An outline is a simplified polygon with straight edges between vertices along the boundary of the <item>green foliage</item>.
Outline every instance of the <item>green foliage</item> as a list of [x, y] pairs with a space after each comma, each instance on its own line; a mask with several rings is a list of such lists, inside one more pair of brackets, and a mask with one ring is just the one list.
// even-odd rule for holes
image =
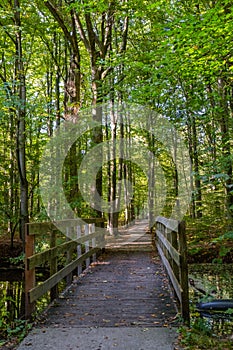
[[222, 235], [221, 235], [217, 238], [212, 241], [214, 242], [221, 242], [225, 240], [232, 240], [233, 238], [233, 231], [229, 231], [225, 233]]
[[0, 299], [0, 308], [1, 312], [0, 327], [0, 346], [5, 344], [7, 340], [12, 339], [13, 337], [18, 339], [18, 341], [21, 341], [25, 336], [32, 326], [28, 321], [20, 319], [11, 320], [10, 312], [5, 309], [4, 305], [6, 302], [15, 303], [15, 301], [12, 297], [8, 296], [3, 297], [5, 298]]
[[[232, 172], [232, 83], [233, 61], [231, 56], [232, 46], [233, 18], [232, 5], [230, 1], [200, 2], [175, 1], [169, 2], [164, 0], [152, 1], [84, 1], [62, 2], [50, 1], [60, 17], [60, 23], [58, 23], [43, 1], [32, 2], [25, 0], [20, 2], [22, 22], [21, 29], [27, 93], [26, 138], [27, 177], [29, 185], [29, 211], [31, 221], [46, 221], [47, 216], [40, 200], [39, 185], [39, 164], [44, 147], [57, 126], [62, 122], [67, 102], [66, 85], [72, 75], [69, 71], [73, 45], [68, 39], [68, 33], [75, 33], [80, 54], [81, 70], [80, 103], [83, 108], [90, 105], [92, 98], [92, 74], [90, 66], [91, 58], [78, 29], [72, 27], [71, 12], [76, 11], [87, 34], [85, 15], [89, 15], [96, 35], [96, 63], [100, 70], [108, 71], [100, 79], [103, 100], [120, 100], [133, 102], [148, 106], [162, 114], [175, 125], [180, 133], [184, 136], [193, 164], [199, 165], [193, 171], [193, 199], [188, 214], [195, 217], [200, 213], [206, 220], [206, 228], [214, 221], [221, 234], [210, 238], [217, 243], [229, 241], [232, 237], [231, 233], [224, 233], [221, 226], [231, 214], [233, 209]], [[0, 156], [1, 163], [0, 176], [0, 197], [1, 201], [0, 222], [2, 232], [9, 232], [13, 237], [19, 226], [19, 193], [20, 181], [18, 171], [15, 140], [18, 119], [17, 110], [21, 102], [18, 97], [18, 84], [15, 75], [15, 64], [17, 60], [14, 41], [16, 29], [13, 21], [11, 3], [4, 0], [0, 10], [1, 19], [0, 32], [1, 61], [0, 74]], [[70, 204], [79, 217], [95, 216], [96, 212], [85, 203], [78, 189], [77, 174], [72, 173], [72, 162], [79, 166], [86, 152], [92, 147], [91, 133], [89, 131], [78, 140], [76, 148], [76, 158], [72, 159], [68, 156], [64, 166], [64, 190]], [[174, 167], [171, 157], [157, 141], [153, 150], [165, 175], [167, 190], [167, 197], [162, 215], [169, 215], [176, 199], [174, 184]], [[134, 173], [135, 207], [139, 211], [144, 208], [147, 197], [147, 181], [142, 170], [136, 167], [131, 167]], [[108, 21], [114, 20], [107, 56], [101, 47], [106, 39], [102, 33], [104, 17], [109, 10]], [[196, 220], [197, 229], [195, 236], [191, 238], [191, 252], [197, 252], [201, 247], [194, 246], [198, 241], [204, 243], [206, 231], [202, 229]], [[106, 167], [103, 172], [103, 197], [108, 198], [110, 184]], [[122, 34], [128, 19], [127, 46], [122, 50]], [[147, 135], [141, 130], [140, 135], [141, 141], [149, 145]], [[130, 130], [130, 138], [134, 137], [139, 131]], [[228, 248], [222, 248], [221, 256], [227, 253]], [[112, 131], [110, 127], [108, 131], [110, 140]], [[198, 198], [201, 192], [201, 204]]]
[[23, 252], [22, 254], [18, 256], [13, 258], [9, 258], [9, 260], [12, 265], [16, 265], [17, 267], [20, 263], [24, 263], [25, 258], [25, 254]]
[[17, 343], [18, 342], [22, 341], [32, 327], [32, 324], [25, 320], [18, 319], [13, 322], [7, 323], [4, 319], [0, 319], [0, 346], [5, 344], [8, 340], [13, 339], [17, 339]]
[[233, 309], [231, 308], [229, 308], [226, 313], [230, 315], [233, 315]]
[[211, 349], [216, 350], [222, 350], [231, 349], [232, 342], [228, 339], [224, 339], [218, 338], [212, 336], [209, 328], [205, 321], [199, 318], [195, 323], [192, 328], [182, 327], [180, 329], [180, 343], [183, 348], [189, 350], [207, 350]]
[[[184, 349], [199, 350], [207, 350], [211, 349], [218, 350], [225, 350], [231, 348], [231, 340], [229, 335], [227, 331], [224, 332], [224, 323], [222, 323], [222, 332], [220, 331], [221, 335], [216, 334], [213, 326], [213, 322], [212, 322], [206, 318], [202, 318], [199, 312], [196, 312], [191, 305], [191, 322], [190, 327], [184, 326], [179, 327], [179, 343]], [[205, 302], [206, 301], [211, 301], [205, 297], [201, 301]], [[226, 312], [231, 316], [231, 308]]]
[[11, 325], [11, 327], [8, 326], [7, 329], [7, 335], [9, 338], [13, 336], [17, 336], [18, 340], [21, 341], [26, 335], [31, 328], [33, 326], [30, 324], [25, 320], [15, 320]]

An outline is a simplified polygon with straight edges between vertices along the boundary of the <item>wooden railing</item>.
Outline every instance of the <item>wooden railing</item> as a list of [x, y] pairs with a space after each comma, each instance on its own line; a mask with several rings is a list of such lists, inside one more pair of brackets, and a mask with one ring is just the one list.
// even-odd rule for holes
[[[55, 299], [58, 295], [58, 284], [62, 279], [66, 278], [67, 285], [72, 282], [72, 272], [77, 269], [77, 275], [81, 274], [83, 262], [87, 268], [91, 260], [95, 262], [96, 255], [104, 246], [104, 230], [99, 230], [98, 227], [103, 227], [104, 219], [99, 218], [97, 219], [83, 219], [85, 225], [80, 225], [80, 221], [76, 220], [64, 220], [58, 222], [58, 227], [63, 227], [67, 235], [63, 235], [52, 222], [32, 223], [26, 225], [25, 268], [25, 314], [26, 318], [30, 317], [35, 308], [35, 302], [42, 296], [50, 290], [50, 300]], [[45, 264], [50, 266], [50, 277], [41, 284], [36, 283], [36, 268], [40, 266], [45, 266]], [[36, 241], [43, 242], [43, 239], [47, 241], [48, 248], [38, 253], [35, 252], [35, 245]], [[63, 267], [59, 269], [59, 257], [63, 257]], [[40, 236], [40, 240], [36, 240]]]
[[189, 324], [190, 315], [189, 314], [189, 302], [188, 279], [187, 251], [186, 237], [185, 230], [185, 222], [183, 221], [179, 222], [175, 220], [169, 219], [162, 217], [156, 217], [156, 244], [157, 248], [167, 272], [176, 295], [179, 301], [181, 314], [182, 318], [185, 323]]

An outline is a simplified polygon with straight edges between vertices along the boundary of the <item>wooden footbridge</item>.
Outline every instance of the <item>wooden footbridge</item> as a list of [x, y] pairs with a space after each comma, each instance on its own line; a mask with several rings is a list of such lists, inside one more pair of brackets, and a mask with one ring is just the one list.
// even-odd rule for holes
[[[118, 237], [103, 235], [103, 230], [97, 230], [102, 221], [93, 223], [89, 222], [82, 228], [73, 222], [66, 226], [78, 236], [56, 245], [61, 240], [55, 229], [50, 226], [34, 224], [28, 225], [26, 257], [26, 315], [28, 318], [33, 311], [36, 304], [36, 300], [49, 291], [53, 301], [43, 315], [41, 323], [42, 327], [62, 328], [71, 327], [82, 329], [86, 327], [92, 328], [121, 327], [145, 327], [165, 328], [177, 327], [182, 317], [184, 322], [189, 322], [186, 254], [183, 223], [175, 223], [163, 218], [157, 218], [156, 235], [149, 233], [146, 221], [139, 221], [127, 229], [122, 229]], [[43, 252], [35, 254], [33, 250], [35, 246], [35, 238], [43, 232], [50, 232], [50, 247]], [[46, 263], [50, 262], [50, 268], [51, 276], [41, 284], [36, 284], [36, 266]], [[65, 279], [69, 285], [63, 293], [58, 294], [57, 285], [59, 280]], [[66, 261], [65, 267], [59, 268], [59, 253]], [[37, 345], [33, 344], [35, 350]]]
[[[77, 317], [75, 322], [81, 324], [85, 323], [94, 325], [103, 324], [145, 324], [158, 325], [174, 322], [174, 318], [179, 309], [184, 320], [188, 321], [187, 267], [184, 229], [181, 223], [177, 226], [175, 221], [158, 218], [155, 236], [150, 234], [147, 230], [147, 221], [141, 221], [127, 229], [122, 229], [118, 237], [104, 235], [105, 230], [98, 231], [98, 226], [102, 225], [102, 219], [87, 220], [83, 228], [74, 221], [63, 221], [62, 224], [66, 226], [67, 235], [64, 243], [56, 227], [50, 223], [34, 224], [29, 224], [27, 228], [25, 285], [26, 303], [26, 317], [30, 316], [35, 306], [35, 302], [50, 290], [51, 301], [57, 299], [56, 304], [70, 308], [68, 301], [74, 304], [75, 298], [75, 307], [71, 313], [56, 307], [55, 316], [59, 310], [59, 319], [65, 319], [69, 313], [71, 318]], [[50, 277], [40, 285], [36, 283], [36, 266], [50, 264]], [[58, 282], [65, 278], [70, 287], [67, 291], [64, 298], [58, 298]], [[50, 247], [39, 253], [34, 253], [38, 235], [46, 247], [46, 238]], [[165, 270], [168, 274], [177, 299], [172, 298], [171, 290]], [[59, 255], [66, 265], [59, 270]], [[52, 318], [52, 307], [49, 312]], [[82, 268], [88, 268], [84, 273]], [[157, 241], [157, 250], [154, 248]], [[65, 312], [62, 318], [61, 312]]]

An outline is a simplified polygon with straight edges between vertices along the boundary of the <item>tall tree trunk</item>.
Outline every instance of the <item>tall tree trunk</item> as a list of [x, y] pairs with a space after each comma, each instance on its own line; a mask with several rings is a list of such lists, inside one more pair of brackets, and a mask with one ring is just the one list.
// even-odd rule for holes
[[192, 193], [192, 206], [191, 204], [192, 212], [192, 216], [193, 218], [197, 217], [198, 218], [202, 217], [202, 201], [201, 186], [199, 170], [199, 160], [197, 146], [197, 139], [196, 124], [195, 117], [191, 116], [191, 112], [188, 112], [187, 120], [188, 134], [189, 151], [191, 162], [192, 167], [194, 174], [191, 179], [191, 186], [193, 190]]
[[[113, 146], [112, 152], [112, 156], [113, 160], [110, 173], [111, 179], [111, 189], [110, 200], [115, 202], [114, 212], [109, 214], [109, 230], [110, 234], [117, 235], [118, 233], [118, 228], [119, 214], [118, 207], [119, 203], [117, 203], [117, 193], [119, 199], [120, 197], [118, 192], [121, 192], [121, 186], [120, 182], [117, 190], [117, 167], [119, 168], [118, 171], [119, 176], [118, 180], [122, 180], [123, 170], [123, 146], [122, 144], [119, 156], [118, 154], [119, 160], [119, 166], [117, 166], [116, 157], [116, 153], [115, 142], [117, 138], [117, 129], [118, 121], [115, 114], [114, 109], [115, 99], [114, 82], [112, 76], [110, 79], [110, 85], [111, 89], [110, 94], [110, 99], [112, 107], [111, 120], [111, 138]], [[118, 53], [123, 54], [126, 50], [128, 34], [128, 30], [129, 18], [125, 17], [123, 24], [122, 31], [122, 37], [121, 46]], [[118, 81], [122, 81], [124, 74], [124, 64], [122, 63], [117, 71], [118, 75]], [[121, 135], [121, 139], [123, 140], [124, 134], [124, 128], [122, 122], [121, 124], [120, 131]], [[134, 206], [132, 206], [132, 210], [134, 211]], [[120, 96], [120, 101], [122, 98]]]
[[[192, 201], [191, 203], [192, 217], [202, 218], [202, 194], [200, 176], [200, 170], [198, 148], [198, 139], [196, 121], [195, 117], [190, 109], [189, 92], [186, 88], [181, 81], [181, 84], [186, 103], [187, 117], [188, 142], [189, 146], [189, 153], [191, 161], [192, 171], [193, 174], [191, 180], [191, 188], [193, 188], [192, 195]], [[192, 91], [192, 85], [188, 88]]]
[[119, 153], [118, 175], [117, 181], [118, 179], [117, 194], [116, 200], [117, 216], [117, 221], [118, 221], [120, 210], [120, 205], [122, 190], [122, 184], [124, 165], [123, 161], [124, 159], [124, 131], [123, 116], [121, 111], [119, 117], [120, 132], [120, 136]]
[[110, 235], [115, 235], [115, 237], [118, 233], [118, 214], [116, 202], [117, 185], [116, 180], [117, 182], [117, 172], [116, 151], [116, 142], [117, 122], [116, 117], [114, 109], [114, 100], [112, 96], [111, 105], [112, 105], [111, 112], [111, 143], [112, 145], [111, 150], [111, 154], [110, 156], [112, 160], [111, 162], [109, 176], [111, 180], [110, 183], [110, 196], [109, 200], [113, 203], [112, 212], [110, 212], [109, 217], [109, 231]]
[[61, 54], [61, 41], [60, 37], [58, 37], [56, 31], [54, 34], [54, 44], [55, 48], [54, 49], [54, 53], [56, 65], [56, 75], [55, 88], [56, 106], [55, 104], [56, 112], [56, 127], [59, 127], [61, 119], [61, 97], [60, 84], [62, 75], [61, 74], [61, 58], [60, 60]]
[[[66, 107], [67, 115], [68, 120], [71, 114], [75, 115], [76, 111], [80, 106], [75, 104], [80, 99], [80, 92], [78, 88], [80, 85], [80, 71], [78, 51], [78, 35], [84, 45], [90, 58], [92, 99], [93, 120], [98, 122], [99, 126], [93, 129], [92, 136], [93, 145], [101, 144], [103, 140], [102, 123], [102, 109], [101, 105], [103, 101], [103, 84], [110, 71], [114, 68], [106, 66], [106, 62], [112, 50], [112, 34], [114, 22], [114, 17], [116, 9], [116, 3], [113, 1], [108, 3], [108, 8], [102, 11], [101, 6], [99, 10], [101, 14], [97, 20], [86, 4], [78, 10], [74, 6], [65, 5], [70, 14], [69, 18], [67, 21], [63, 12], [64, 8], [53, 1], [45, 1], [45, 4], [60, 26], [63, 31], [65, 36], [70, 44], [70, 50], [72, 59], [71, 62], [70, 78], [66, 86], [66, 90], [69, 95], [76, 98], [76, 101], [72, 101], [71, 105], [73, 109], [69, 112], [68, 103]], [[94, 191], [94, 203], [91, 205], [99, 208], [99, 199], [102, 195], [102, 170], [100, 170], [96, 177], [96, 185]], [[125, 50], [127, 41], [128, 23], [128, 18], [120, 22], [122, 26], [122, 32], [121, 53]], [[102, 216], [101, 210], [96, 210], [96, 216]]]
[[196, 214], [197, 218], [201, 218], [202, 216], [202, 198], [201, 185], [200, 176], [199, 165], [198, 146], [197, 148], [198, 142], [197, 135], [196, 122], [195, 117], [191, 117], [192, 134], [193, 142], [193, 162], [195, 177], [195, 188], [196, 196], [195, 194], [196, 208]]
[[54, 4], [53, 1], [45, 1], [45, 5], [51, 13], [59, 25], [63, 32], [65, 38], [67, 42], [67, 50], [69, 53], [70, 58], [69, 61], [69, 66], [66, 77], [65, 82], [65, 95], [64, 99], [65, 115], [65, 119], [75, 122], [77, 121], [79, 111], [81, 102], [81, 59], [79, 45], [79, 40], [77, 36], [76, 20], [76, 14], [73, 8], [69, 9], [69, 21], [66, 22], [62, 13], [62, 5], [60, 1], [59, 4]]
[[21, 17], [20, 5], [19, 0], [14, 0], [14, 17], [16, 28], [16, 61], [15, 65], [16, 75], [16, 80], [18, 83], [18, 94], [19, 98], [18, 111], [18, 118], [17, 141], [17, 150], [18, 166], [20, 182], [20, 235], [24, 245], [25, 243], [25, 224], [28, 223], [28, 183], [26, 173], [26, 156], [25, 152], [26, 136], [26, 90], [24, 70], [23, 59], [22, 45], [21, 32]]
[[[149, 162], [148, 166], [149, 170], [148, 179], [148, 212], [149, 218], [148, 216], [149, 222], [149, 228], [152, 233], [154, 223], [155, 221], [155, 204], [156, 206], [155, 199], [155, 157], [150, 155], [154, 154], [153, 153], [155, 148], [155, 137], [153, 133], [152, 133], [148, 135], [148, 143], [150, 151]], [[152, 122], [151, 119], [150, 122]]]
[[[4, 181], [4, 195], [5, 199], [2, 205], [4, 211], [8, 221], [8, 232], [10, 233], [11, 241], [11, 248], [13, 248], [14, 236], [16, 229], [18, 225], [19, 211], [18, 184], [17, 161], [16, 163], [15, 145], [14, 141], [16, 137], [16, 130], [15, 109], [12, 105], [14, 100], [14, 97], [17, 92], [13, 90], [8, 86], [7, 82], [7, 78], [5, 66], [5, 56], [3, 52], [2, 57], [2, 64], [4, 67], [3, 71], [4, 73], [0, 75], [0, 77], [5, 86], [5, 91], [6, 95], [5, 98], [9, 106], [8, 111], [9, 118], [8, 123], [8, 129], [5, 133], [10, 135], [10, 140], [4, 143], [4, 159], [9, 162], [10, 166], [7, 166], [5, 170], [6, 181]], [[8, 136], [3, 135], [4, 139], [8, 140]]]
[[228, 101], [226, 93], [226, 86], [224, 80], [219, 78], [218, 83], [219, 95], [221, 96], [220, 105], [220, 123], [222, 143], [222, 152], [224, 159], [223, 171], [227, 174], [227, 178], [225, 182], [226, 196], [226, 208], [227, 214], [229, 219], [232, 219], [233, 215], [233, 204], [232, 181], [232, 177], [233, 173], [232, 164], [231, 150], [230, 139], [229, 116], [230, 112], [228, 106]]

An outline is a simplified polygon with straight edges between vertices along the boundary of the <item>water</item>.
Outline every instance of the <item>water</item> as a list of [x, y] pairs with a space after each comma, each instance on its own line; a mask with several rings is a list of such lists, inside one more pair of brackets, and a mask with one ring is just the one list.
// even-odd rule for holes
[[[196, 311], [196, 304], [200, 302], [206, 302], [210, 301], [214, 299], [233, 299], [233, 264], [191, 264], [189, 267], [189, 277], [193, 279], [196, 287], [206, 292], [206, 295], [197, 291], [195, 288], [191, 287], [189, 293], [191, 308], [191, 317], [194, 322], [200, 316]], [[205, 322], [206, 326], [211, 331], [213, 335], [231, 335], [233, 332], [233, 315], [228, 316], [219, 314], [221, 315], [216, 317], [208, 317], [204, 316], [203, 319]]]
[[[9, 325], [17, 319], [23, 319], [25, 311], [25, 304], [24, 281], [24, 272], [22, 269], [6, 268], [0, 268], [0, 334], [2, 327], [7, 324]], [[50, 294], [49, 292], [42, 296], [36, 303], [36, 308], [37, 314], [39, 313], [49, 305], [50, 299]], [[38, 272], [36, 275], [36, 279], [39, 283], [45, 280], [49, 277], [48, 272]], [[66, 280], [59, 281], [58, 287], [59, 293], [65, 288]]]
[[[0, 268], [0, 347], [5, 342], [8, 337], [22, 333], [25, 325], [24, 317], [25, 309], [24, 277], [24, 273], [23, 269], [11, 268]], [[49, 293], [44, 296], [37, 302], [36, 307], [38, 313], [42, 311], [49, 303]]]
[[8, 323], [15, 319], [18, 319], [22, 317], [24, 313], [24, 306], [22, 302], [23, 298], [24, 298], [23, 287], [23, 282], [16, 282], [7, 281], [3, 282], [0, 282], [0, 300], [1, 318], [2, 322], [4, 320]]
[[24, 298], [23, 271], [20, 269], [1, 269], [0, 274], [1, 278], [0, 285], [0, 305], [1, 323], [8, 323], [15, 319], [18, 319], [22, 317], [24, 313], [24, 303], [21, 301], [25, 299]]
[[[222, 299], [233, 299], [233, 264], [190, 264], [189, 267], [189, 276], [194, 279], [195, 283], [207, 292], [207, 294], [210, 294], [217, 299], [221, 298]], [[190, 296], [191, 300], [196, 300], [195, 291], [190, 287]]]

